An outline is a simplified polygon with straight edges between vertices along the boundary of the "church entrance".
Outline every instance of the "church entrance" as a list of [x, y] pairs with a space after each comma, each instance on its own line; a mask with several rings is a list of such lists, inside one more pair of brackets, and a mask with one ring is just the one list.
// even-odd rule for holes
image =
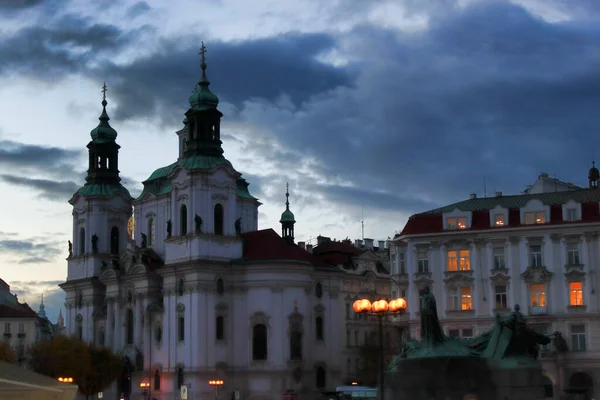
[[129, 400], [131, 395], [132, 387], [132, 382], [131, 377], [133, 369], [130, 359], [125, 355], [122, 360], [123, 364], [122, 371], [121, 375], [118, 381], [118, 390], [119, 398], [123, 398]]

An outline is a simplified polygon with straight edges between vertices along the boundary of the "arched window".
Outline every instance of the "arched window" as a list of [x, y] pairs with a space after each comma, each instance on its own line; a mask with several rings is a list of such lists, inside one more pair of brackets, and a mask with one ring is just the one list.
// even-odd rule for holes
[[316, 384], [317, 388], [321, 389], [325, 387], [326, 385], [326, 373], [325, 369], [321, 366], [319, 366], [316, 371]]
[[220, 204], [216, 204], [214, 208], [214, 234], [217, 235], [222, 235], [224, 234], [223, 227], [223, 221], [224, 217], [223, 206]]
[[79, 241], [78, 245], [79, 247], [79, 255], [81, 255], [85, 254], [85, 228], [83, 227], [81, 227], [79, 231]]
[[179, 389], [183, 386], [184, 382], [184, 372], [182, 367], [179, 367], [177, 371], [177, 388]]
[[159, 391], [160, 389], [160, 374], [158, 370], [159, 369], [156, 369], [154, 375], [154, 389], [155, 391]]
[[220, 315], [216, 317], [216, 340], [224, 340], [224, 317]]
[[126, 320], [126, 343], [129, 344], [133, 344], [134, 340], [134, 315], [132, 310], [131, 309], [127, 309]]
[[155, 234], [154, 230], [155, 226], [154, 223], [154, 219], [151, 217], [148, 218], [147, 237], [147, 242], [148, 240], [147, 246], [152, 246], [154, 243], [154, 238]]
[[119, 229], [116, 227], [112, 227], [110, 237], [111, 254], [119, 254]]
[[187, 208], [185, 204], [182, 204], [180, 210], [180, 235], [186, 235], [187, 233]]
[[267, 329], [266, 325], [262, 324], [258, 324], [253, 327], [252, 346], [252, 356], [253, 360], [267, 360]]
[[100, 330], [98, 336], [98, 343], [100, 346], [104, 346], [105, 342], [105, 334], [103, 330]]
[[224, 283], [222, 279], [223, 278], [218, 278], [216, 284], [216, 290], [218, 295], [222, 295], [224, 292]]
[[323, 298], [322, 297], [323, 291], [321, 283], [317, 282], [315, 286], [315, 296], [319, 299]]
[[324, 336], [323, 317], [321, 316], [317, 316], [315, 321], [316, 335], [316, 339], [319, 340], [323, 340]]
[[77, 324], [77, 336], [79, 340], [83, 340], [83, 327], [81, 322]]
[[183, 315], [179, 315], [178, 318], [178, 341], [183, 342], [185, 339], [185, 319]]
[[290, 335], [290, 360], [302, 360], [302, 333], [298, 331], [293, 331]]

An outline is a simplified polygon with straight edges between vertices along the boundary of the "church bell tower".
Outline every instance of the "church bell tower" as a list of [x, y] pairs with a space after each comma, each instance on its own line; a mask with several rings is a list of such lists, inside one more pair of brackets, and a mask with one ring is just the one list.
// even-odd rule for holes
[[290, 210], [289, 205], [289, 184], [286, 184], [286, 210], [282, 213], [281, 217], [280, 222], [282, 226], [282, 237], [291, 243], [294, 243], [294, 232], [295, 218], [294, 214]]

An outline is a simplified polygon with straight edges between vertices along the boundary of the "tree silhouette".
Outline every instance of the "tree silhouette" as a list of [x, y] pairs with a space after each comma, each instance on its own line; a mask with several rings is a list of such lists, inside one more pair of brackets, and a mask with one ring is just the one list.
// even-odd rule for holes
[[10, 347], [8, 343], [4, 342], [0, 342], [0, 361], [4, 361], [13, 364], [17, 362], [17, 355], [15, 351]]

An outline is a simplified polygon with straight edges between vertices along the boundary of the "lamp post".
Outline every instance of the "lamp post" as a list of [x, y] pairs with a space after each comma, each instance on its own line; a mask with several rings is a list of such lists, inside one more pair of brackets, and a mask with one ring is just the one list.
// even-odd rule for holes
[[148, 392], [150, 385], [150, 383], [148, 382], [141, 382], [140, 385], [139, 385], [145, 400], [148, 396]]
[[210, 380], [209, 383], [209, 385], [215, 388], [215, 399], [218, 399], [219, 393], [219, 388], [224, 385], [224, 381], [222, 380]]
[[383, 334], [383, 317], [390, 315], [398, 315], [405, 312], [407, 305], [406, 300], [402, 298], [398, 298], [390, 301], [389, 302], [383, 299], [377, 300], [372, 303], [367, 299], [360, 299], [355, 301], [353, 305], [354, 312], [378, 317], [380, 354], [379, 361], [379, 384], [380, 400], [384, 400], [384, 357]]
[[73, 378], [71, 377], [60, 377], [57, 379], [59, 382], [68, 383], [73, 383]]

